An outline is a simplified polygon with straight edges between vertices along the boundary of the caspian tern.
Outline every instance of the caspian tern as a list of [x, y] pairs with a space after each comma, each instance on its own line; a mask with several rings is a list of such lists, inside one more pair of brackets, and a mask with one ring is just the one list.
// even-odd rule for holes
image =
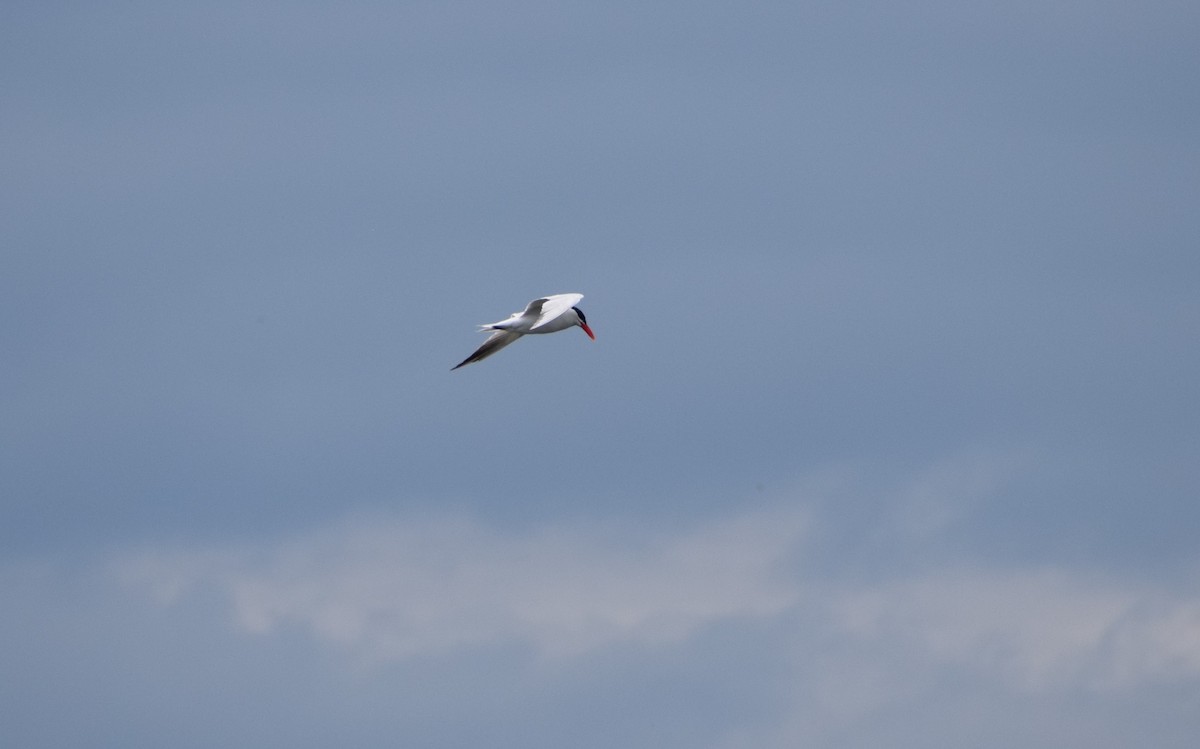
[[582, 294], [570, 293], [543, 297], [531, 301], [522, 312], [513, 313], [508, 319], [495, 323], [480, 326], [480, 331], [491, 330], [492, 334], [474, 353], [454, 367], [452, 371], [465, 365], [485, 359], [526, 334], [541, 334], [557, 332], [578, 325], [594, 341], [595, 337], [587, 322], [584, 313], [575, 305], [583, 298]]

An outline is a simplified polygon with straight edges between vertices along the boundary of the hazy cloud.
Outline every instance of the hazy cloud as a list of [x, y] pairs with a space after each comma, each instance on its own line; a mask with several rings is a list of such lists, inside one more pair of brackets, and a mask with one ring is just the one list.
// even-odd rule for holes
[[1010, 680], [1022, 688], [1038, 691], [1059, 688], [1124, 689], [1149, 681], [1200, 678], [1200, 598], [1192, 594], [1171, 594], [1151, 584], [1138, 585], [1098, 579], [1060, 569], [1008, 570], [964, 569], [943, 572], [839, 594], [835, 605], [836, 619], [850, 636], [918, 649], [937, 661], [962, 666]]
[[216, 588], [228, 601], [236, 623], [247, 632], [263, 635], [284, 624], [301, 624], [322, 641], [347, 646], [381, 658], [400, 658], [517, 639], [548, 655], [566, 656], [613, 642], [675, 642], [699, 628], [730, 617], [767, 617], [795, 604], [801, 590], [786, 576], [784, 564], [805, 530], [803, 514], [771, 512], [747, 515], [669, 535], [621, 534], [575, 527], [543, 527], [527, 533], [504, 533], [465, 519], [419, 520], [384, 518], [344, 525], [285, 541], [256, 552], [234, 550], [144, 555], [119, 563], [120, 576], [168, 603], [198, 587]]
[[816, 617], [833, 638], [873, 649], [920, 653], [928, 662], [976, 672], [1024, 690], [1087, 689], [1121, 690], [1147, 682], [1200, 679], [1200, 598], [1192, 592], [1173, 592], [1150, 583], [1104, 579], [1062, 568], [989, 569], [970, 564], [867, 581], [815, 575], [798, 563], [808, 539], [809, 511], [754, 510], [692, 528], [654, 532], [572, 526], [540, 526], [524, 532], [502, 531], [465, 518], [417, 519], [381, 517], [320, 529], [253, 550], [217, 549], [142, 554], [119, 561], [119, 578], [167, 606], [199, 590], [215, 590], [228, 606], [230, 619], [247, 635], [268, 636], [281, 627], [299, 625], [319, 641], [378, 661], [453, 653], [465, 648], [522, 642], [544, 656], [562, 659], [614, 644], [675, 645], [724, 620]]

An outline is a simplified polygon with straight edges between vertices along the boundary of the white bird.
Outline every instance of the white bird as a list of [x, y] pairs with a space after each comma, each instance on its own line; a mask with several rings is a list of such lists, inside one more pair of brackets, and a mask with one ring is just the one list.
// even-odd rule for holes
[[507, 320], [479, 326], [481, 331], [492, 330], [492, 334], [474, 353], [454, 367], [452, 371], [465, 365], [485, 359], [526, 334], [541, 334], [557, 332], [578, 325], [594, 341], [595, 337], [587, 322], [584, 313], [575, 305], [583, 298], [582, 294], [570, 293], [546, 296], [531, 301], [522, 312], [513, 313]]

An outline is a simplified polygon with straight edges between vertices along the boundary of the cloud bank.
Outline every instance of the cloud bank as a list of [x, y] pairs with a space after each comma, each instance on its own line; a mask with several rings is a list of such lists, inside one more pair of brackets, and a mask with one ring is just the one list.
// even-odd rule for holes
[[181, 553], [145, 554], [119, 563], [119, 576], [128, 583], [144, 587], [165, 604], [201, 587], [215, 589], [228, 601], [234, 622], [247, 633], [266, 635], [282, 625], [299, 624], [323, 641], [388, 660], [516, 640], [549, 657], [567, 657], [615, 642], [663, 643], [680, 641], [699, 628], [727, 618], [774, 616], [796, 604], [801, 591], [785, 574], [785, 562], [804, 533], [803, 513], [754, 513], [671, 535], [650, 537], [584, 528], [546, 527], [525, 533], [505, 533], [459, 517], [409, 522], [395, 518], [353, 523], [283, 541], [263, 551], [207, 549]]
[[281, 629], [300, 628], [317, 642], [378, 664], [480, 648], [523, 645], [539, 658], [567, 662], [606, 647], [675, 647], [722, 623], [759, 622], [783, 629], [799, 617], [809, 624], [790, 635], [789, 649], [814, 648], [813, 622], [822, 639], [877, 652], [903, 653], [905, 662], [954, 668], [1030, 693], [1060, 690], [1125, 690], [1148, 684], [1200, 680], [1200, 596], [1143, 581], [1111, 579], [1058, 567], [991, 569], [972, 564], [867, 580], [809, 571], [801, 560], [813, 529], [810, 511], [776, 508], [751, 510], [694, 527], [662, 531], [551, 525], [519, 532], [491, 527], [462, 517], [412, 519], [377, 517], [314, 531], [253, 549], [205, 548], [179, 552], [146, 552], [122, 558], [114, 567], [121, 580], [167, 607], [202, 591], [215, 592], [227, 606], [229, 620], [248, 636], [270, 637]]

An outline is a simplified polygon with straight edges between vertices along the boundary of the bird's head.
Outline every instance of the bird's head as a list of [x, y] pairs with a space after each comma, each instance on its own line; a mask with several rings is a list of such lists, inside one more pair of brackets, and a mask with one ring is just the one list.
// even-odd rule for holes
[[595, 336], [587, 323], [586, 317], [582, 310], [577, 307], [572, 307], [572, 309], [576, 314], [578, 318], [578, 324], [591, 339], [595, 341]]

